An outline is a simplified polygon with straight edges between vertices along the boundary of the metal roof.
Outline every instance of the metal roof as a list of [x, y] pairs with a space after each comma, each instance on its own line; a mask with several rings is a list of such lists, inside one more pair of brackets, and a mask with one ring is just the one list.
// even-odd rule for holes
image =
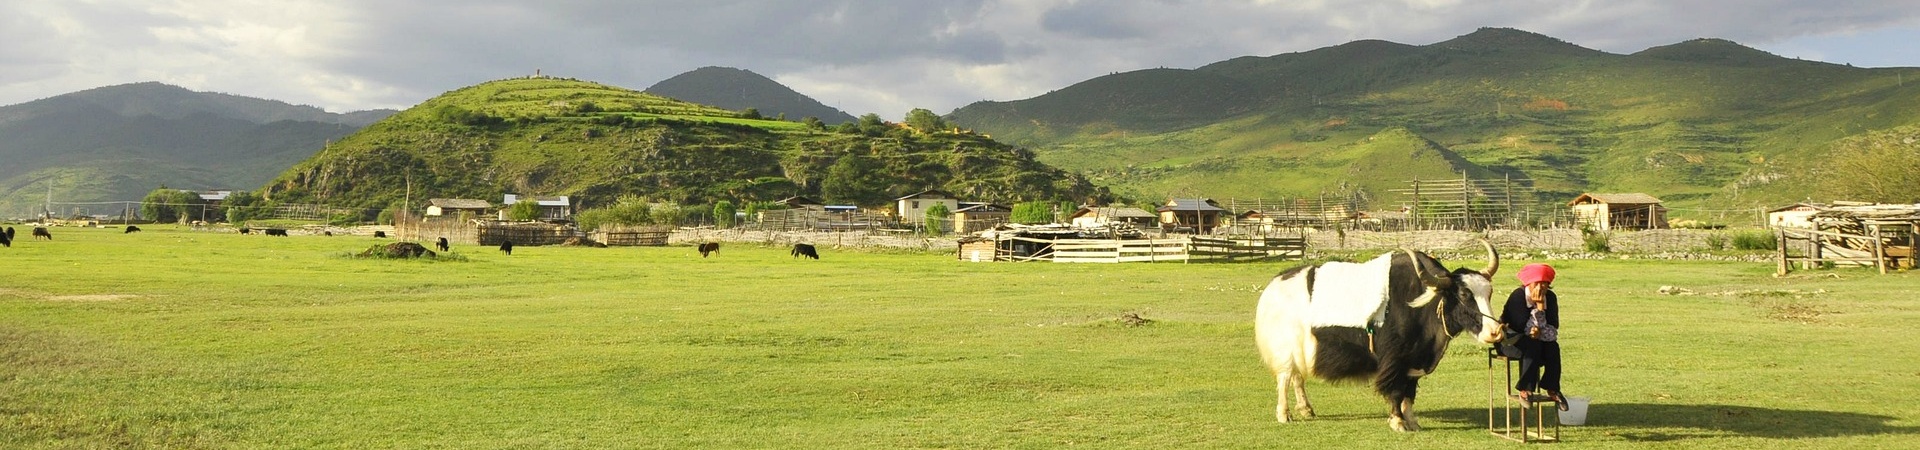
[[1140, 208], [1124, 207], [1090, 207], [1081, 209], [1073, 217], [1081, 217], [1090, 214], [1100, 217], [1117, 218], [1157, 218], [1157, 215]]
[[1157, 208], [1157, 211], [1165, 212], [1166, 211], [1212, 211], [1225, 212], [1226, 210], [1213, 204], [1212, 200], [1208, 199], [1171, 199], [1168, 204]]
[[433, 198], [428, 200], [429, 206], [439, 207], [445, 209], [486, 209], [492, 206], [488, 201], [476, 199]]
[[[1660, 204], [1661, 200], [1650, 195], [1642, 193], [1584, 193], [1569, 203], [1570, 206], [1585, 203], [1626, 204]], [[1585, 202], [1581, 200], [1591, 200], [1591, 202]]]

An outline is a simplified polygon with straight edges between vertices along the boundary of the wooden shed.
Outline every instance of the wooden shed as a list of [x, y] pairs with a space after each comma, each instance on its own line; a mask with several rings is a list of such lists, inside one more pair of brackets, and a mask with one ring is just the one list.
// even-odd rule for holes
[[1568, 202], [1577, 222], [1596, 231], [1658, 229], [1668, 228], [1666, 209], [1658, 198], [1642, 193], [1585, 193]]
[[1150, 229], [1158, 226], [1159, 216], [1140, 208], [1122, 207], [1082, 207], [1069, 216], [1069, 221], [1072, 225], [1082, 227], [1090, 227], [1107, 226], [1116, 223], [1128, 223], [1142, 229]]
[[1208, 233], [1214, 228], [1222, 224], [1222, 217], [1230, 213], [1219, 205], [1212, 199], [1172, 199], [1157, 209], [1163, 229], [1173, 232]]
[[428, 205], [425, 211], [425, 216], [457, 216], [461, 213], [468, 213], [474, 217], [484, 217], [488, 209], [493, 206], [486, 200], [474, 199], [433, 198], [428, 200]]
[[990, 229], [1010, 221], [1011, 213], [1010, 207], [989, 203], [982, 203], [962, 202], [959, 209], [953, 211], [953, 232], [957, 233], [968, 234]]

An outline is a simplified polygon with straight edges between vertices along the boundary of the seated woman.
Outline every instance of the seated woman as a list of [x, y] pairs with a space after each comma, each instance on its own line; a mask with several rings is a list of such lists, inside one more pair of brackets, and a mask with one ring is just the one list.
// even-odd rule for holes
[[1519, 335], [1517, 346], [1521, 354], [1521, 374], [1514, 387], [1523, 402], [1532, 402], [1535, 389], [1544, 389], [1561, 411], [1569, 408], [1561, 391], [1561, 357], [1557, 337], [1559, 324], [1557, 298], [1551, 287], [1556, 272], [1550, 265], [1536, 263], [1523, 266], [1517, 275], [1522, 285], [1510, 294], [1500, 319], [1506, 328]]

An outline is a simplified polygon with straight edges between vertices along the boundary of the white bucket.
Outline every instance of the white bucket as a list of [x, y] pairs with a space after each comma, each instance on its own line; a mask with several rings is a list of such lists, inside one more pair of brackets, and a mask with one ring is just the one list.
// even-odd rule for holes
[[1564, 425], [1575, 426], [1582, 425], [1585, 423], [1590, 401], [1590, 397], [1576, 397], [1566, 397], [1568, 409], [1557, 413], [1560, 424]]

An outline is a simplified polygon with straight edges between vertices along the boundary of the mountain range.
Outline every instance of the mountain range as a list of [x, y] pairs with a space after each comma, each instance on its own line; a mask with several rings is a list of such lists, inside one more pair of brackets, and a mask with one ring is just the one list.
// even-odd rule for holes
[[[63, 204], [136, 200], [159, 186], [198, 190], [258, 188], [284, 168], [307, 158], [329, 141], [342, 138], [395, 112], [380, 110], [335, 114], [314, 107], [233, 95], [192, 91], [175, 86], [149, 82], [96, 88], [0, 108], [0, 174], [0, 217], [23, 217], [40, 212], [48, 197]], [[61, 206], [59, 213], [119, 213], [118, 206]]]
[[1750, 208], [1821, 195], [1809, 189], [1829, 147], [1838, 139], [1920, 122], [1920, 68], [1864, 68], [1785, 58], [1720, 39], [1698, 39], [1624, 55], [1589, 49], [1551, 37], [1514, 29], [1486, 28], [1446, 41], [1420, 46], [1367, 39], [1304, 52], [1235, 58], [1192, 69], [1151, 69], [1101, 76], [1026, 100], [978, 102], [955, 110], [945, 118], [1008, 142], [1033, 148], [1043, 161], [1086, 176], [1122, 196], [1149, 199], [1186, 195], [1222, 198], [1278, 198], [1356, 189], [1389, 204], [1413, 179], [1512, 178], [1533, 186], [1545, 201], [1566, 201], [1584, 191], [1652, 193], [1683, 209]]
[[723, 67], [702, 67], [661, 81], [644, 90], [648, 93], [694, 103], [709, 105], [737, 111], [754, 108], [763, 116], [797, 121], [807, 117], [815, 117], [828, 124], [853, 122], [855, 117], [791, 89], [773, 80], [748, 70]]

